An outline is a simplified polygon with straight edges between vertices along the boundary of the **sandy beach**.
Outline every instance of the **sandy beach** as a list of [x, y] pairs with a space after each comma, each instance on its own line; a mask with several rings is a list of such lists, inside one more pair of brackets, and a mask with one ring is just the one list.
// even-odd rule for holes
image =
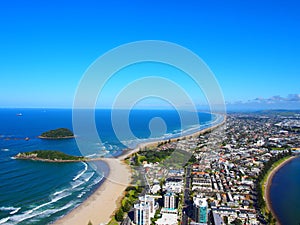
[[296, 155], [285, 160], [275, 168], [271, 171], [266, 181], [265, 186], [264, 197], [266, 204], [267, 210], [270, 211], [276, 220], [277, 222], [276, 224], [278, 225], [282, 225], [277, 221], [280, 221], [279, 220], [274, 211], [272, 207], [272, 203], [270, 197], [270, 188], [272, 184], [272, 180], [274, 176], [277, 172], [281, 168], [286, 164], [295, 158], [296, 158]]
[[[118, 157], [118, 159], [123, 160], [124, 160], [135, 153], [142, 149], [146, 147], [154, 147], [158, 145], [161, 142], [167, 140], [157, 140], [159, 141], [155, 141], [143, 143], [140, 144], [135, 148], [131, 150], [128, 150]], [[198, 136], [207, 132], [209, 132], [221, 126], [226, 123], [226, 115], [221, 115], [223, 116], [223, 120], [219, 123], [212, 126], [198, 131], [194, 133], [179, 137], [170, 139], [171, 142], [174, 142], [178, 140], [178, 139], [182, 139], [188, 137], [194, 137]]]
[[121, 197], [127, 186], [129, 186], [131, 179], [131, 174], [129, 166], [123, 162], [117, 159], [108, 159], [106, 158], [102, 160], [107, 163], [110, 169], [108, 176], [102, 185], [86, 200], [78, 207], [73, 210], [68, 214], [55, 222], [54, 225], [87, 225], [90, 220], [93, 225], [106, 224], [111, 220], [112, 213], [117, 209]]
[[[158, 146], [156, 145], [163, 140], [157, 140], [159, 141], [148, 142], [139, 144], [135, 149], [125, 151], [124, 153], [116, 158], [109, 158], [93, 159], [96, 160], [102, 160], [107, 163], [110, 169], [109, 175], [102, 185], [86, 200], [79, 206], [73, 210], [68, 214], [55, 222], [54, 225], [87, 225], [90, 220], [94, 225], [103, 224], [107, 224], [111, 219], [114, 213], [118, 208], [122, 194], [129, 185], [131, 181], [131, 171], [129, 166], [123, 160], [142, 149], [142, 148], [149, 147]], [[207, 128], [188, 135], [172, 139], [171, 140], [172, 142], [187, 137], [194, 137], [204, 133], [209, 132], [223, 125], [226, 121], [226, 117], [224, 114], [222, 121], [219, 123]]]

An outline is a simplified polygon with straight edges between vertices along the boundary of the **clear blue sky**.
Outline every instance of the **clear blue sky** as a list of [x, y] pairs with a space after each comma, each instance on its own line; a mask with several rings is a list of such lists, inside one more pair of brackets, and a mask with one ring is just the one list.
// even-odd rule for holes
[[219, 82], [229, 106], [247, 105], [252, 107], [263, 104], [281, 108], [300, 107], [300, 5], [299, 1], [283, 0], [215, 1], [211, 0], [177, 1], [143, 1], [139, 0], [129, 1], [13, 1], [0, 2], [0, 102], [0, 107], [71, 107], [76, 89], [81, 77], [90, 64], [108, 50], [129, 42], [143, 40], [161, 40], [173, 42], [188, 48], [200, 56], [212, 70]]

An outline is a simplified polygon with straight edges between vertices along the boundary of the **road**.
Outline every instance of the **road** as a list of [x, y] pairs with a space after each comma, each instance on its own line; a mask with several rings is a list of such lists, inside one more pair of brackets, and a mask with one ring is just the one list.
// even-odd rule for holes
[[187, 166], [186, 171], [185, 184], [184, 195], [184, 199], [182, 213], [182, 219], [181, 224], [184, 225], [188, 225], [188, 211], [190, 195], [191, 181], [191, 167], [189, 166]]

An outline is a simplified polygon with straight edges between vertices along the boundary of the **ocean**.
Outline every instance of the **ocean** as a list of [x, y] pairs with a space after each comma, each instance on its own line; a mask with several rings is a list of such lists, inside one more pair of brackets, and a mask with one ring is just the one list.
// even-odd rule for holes
[[[119, 136], [115, 134], [110, 118], [111, 110], [96, 110], [95, 117], [97, 128], [101, 141], [96, 143], [90, 140], [85, 141], [88, 152], [80, 152], [75, 139], [53, 140], [38, 139], [38, 135], [45, 131], [62, 127], [72, 129], [72, 110], [68, 109], [0, 109], [0, 224], [49, 224], [66, 214], [80, 204], [100, 186], [109, 170], [105, 163], [99, 162], [88, 164], [83, 162], [69, 163], [53, 163], [19, 160], [13, 158], [20, 152], [38, 150], [58, 150], [73, 155], [83, 155], [91, 157], [108, 156], [119, 156], [125, 148], [133, 147], [142, 142], [178, 137], [183, 134], [185, 135], [210, 126], [214, 123], [220, 122], [218, 116], [205, 113], [199, 113], [200, 125], [187, 122], [182, 128], [179, 113], [173, 110], [132, 110], [129, 119], [130, 128], [135, 137], [122, 135], [123, 140], [119, 140]], [[94, 167], [100, 168], [94, 171]], [[164, 123], [158, 118], [162, 118]]]
[[272, 206], [282, 225], [300, 225], [300, 157], [297, 157], [285, 165], [274, 175], [270, 189], [270, 195]]

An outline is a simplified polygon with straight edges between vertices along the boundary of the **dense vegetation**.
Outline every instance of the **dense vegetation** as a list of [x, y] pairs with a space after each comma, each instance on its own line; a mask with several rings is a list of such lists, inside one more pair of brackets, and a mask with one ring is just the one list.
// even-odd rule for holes
[[168, 149], [164, 150], [150, 149], [145, 149], [134, 155], [133, 159], [134, 161], [134, 165], [137, 166], [141, 165], [143, 161], [147, 161], [149, 163], [154, 163], [158, 162], [162, 164], [163, 166], [168, 167], [175, 167], [182, 168], [182, 166], [188, 163], [192, 163], [196, 161], [195, 157], [190, 153], [186, 151], [180, 150]]
[[40, 137], [43, 138], [55, 139], [66, 138], [70, 138], [74, 137], [74, 136], [73, 132], [66, 128], [58, 128], [58, 129], [47, 131], [41, 134]]
[[146, 161], [150, 163], [160, 162], [164, 160], [170, 156], [174, 151], [174, 149], [170, 149], [158, 151], [157, 149], [146, 149], [142, 151], [139, 151], [141, 152], [135, 154], [133, 158], [136, 166], [141, 165], [142, 161]]
[[135, 185], [137, 186], [131, 186], [127, 187], [125, 191], [125, 195], [121, 202], [121, 206], [115, 214], [115, 220], [120, 222], [123, 220], [124, 216], [125, 213], [129, 212], [132, 206], [137, 200], [139, 195], [142, 192], [143, 188], [139, 185]]
[[55, 160], [64, 160], [77, 161], [84, 160], [84, 157], [80, 156], [75, 156], [69, 155], [59, 151], [47, 150], [36, 150], [36, 151], [21, 153], [20, 153], [16, 156], [17, 158], [30, 159], [36, 159]]

